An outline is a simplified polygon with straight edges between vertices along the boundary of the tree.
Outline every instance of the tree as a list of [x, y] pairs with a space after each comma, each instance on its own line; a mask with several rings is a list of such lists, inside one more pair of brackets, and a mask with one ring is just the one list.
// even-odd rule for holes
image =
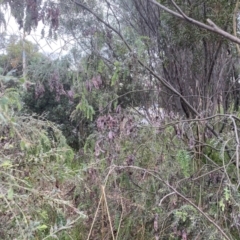
[[[145, 90], [144, 85], [143, 74], [136, 67], [134, 56], [126, 60], [128, 55], [126, 47], [118, 43], [118, 39], [113, 38], [109, 43], [111, 33], [105, 30], [105, 28], [97, 23], [90, 15], [79, 15], [79, 8], [74, 10], [77, 14], [71, 14], [74, 5], [64, 3], [58, 6], [62, 14], [62, 26], [59, 30], [59, 34], [63, 34], [71, 36], [75, 39], [75, 45], [68, 55], [61, 60], [51, 61], [46, 61], [38, 70], [39, 63], [30, 65], [28, 69], [30, 79], [35, 79], [36, 85], [32, 87], [32, 91], [30, 95], [26, 95], [25, 102], [30, 109], [38, 114], [44, 114], [48, 119], [64, 126], [64, 135], [73, 138], [79, 136], [72, 133], [79, 131], [80, 139], [83, 143], [89, 133], [88, 126], [91, 133], [95, 129], [91, 121], [96, 119], [100, 113], [101, 114], [114, 111], [121, 108], [144, 106], [146, 103], [141, 96], [145, 95], [145, 99], [150, 98], [151, 90]], [[69, 98], [60, 91], [66, 92], [72, 91], [74, 99], [71, 100], [71, 105], [67, 104]], [[58, 82], [58, 86], [62, 86], [61, 90], [57, 89], [51, 90], [53, 77]], [[75, 139], [70, 145], [75, 148], [79, 147]], [[71, 128], [65, 128], [70, 122]], [[96, 27], [91, 27], [95, 24], [99, 25]], [[102, 8], [97, 8], [100, 12]], [[142, 80], [138, 82], [137, 78]], [[113, 47], [114, 51], [110, 49]]]
[[[5, 49], [6, 53], [1, 55], [1, 67], [3, 70], [3, 75], [7, 75], [6, 74], [11, 71], [14, 71], [16, 76], [22, 76], [23, 71], [22, 46], [22, 40], [19, 40], [17, 36], [12, 36], [8, 41], [8, 42], [5, 47]], [[25, 45], [26, 63], [29, 64], [41, 60], [39, 59], [44, 59], [44, 56], [40, 53], [39, 53], [37, 45], [35, 45], [29, 41], [25, 40]]]
[[[27, 90], [22, 97], [26, 107], [25, 111], [39, 115], [52, 122], [58, 125], [59, 129], [61, 129], [64, 135], [67, 139], [68, 144], [75, 149], [79, 149], [79, 143], [84, 139], [83, 135], [79, 136], [77, 128], [81, 121], [71, 120], [71, 115], [79, 101], [79, 98], [76, 93], [73, 83], [75, 80], [76, 74], [69, 69], [69, 64], [67, 58], [52, 60], [45, 57], [31, 63], [28, 68], [28, 78], [32, 80], [32, 85], [27, 85]], [[82, 124], [87, 126], [87, 123]]]

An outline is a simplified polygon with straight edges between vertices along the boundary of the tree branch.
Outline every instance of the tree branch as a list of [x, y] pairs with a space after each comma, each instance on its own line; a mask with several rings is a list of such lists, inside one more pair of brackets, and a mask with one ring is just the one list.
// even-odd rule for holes
[[207, 19], [207, 21], [209, 24], [210, 25], [205, 24], [187, 16], [183, 13], [181, 9], [180, 9], [173, 0], [171, 0], [175, 5], [173, 6], [177, 7], [178, 11], [182, 13], [181, 14], [174, 11], [166, 7], [159, 3], [154, 0], [148, 0], [163, 10], [169, 13], [174, 16], [186, 21], [201, 28], [217, 34], [231, 41], [240, 45], [240, 39], [233, 35], [225, 31], [220, 28], [209, 19]]

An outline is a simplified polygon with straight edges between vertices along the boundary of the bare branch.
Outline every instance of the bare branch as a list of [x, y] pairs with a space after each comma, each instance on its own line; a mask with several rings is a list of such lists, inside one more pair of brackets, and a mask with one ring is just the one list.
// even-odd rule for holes
[[[186, 16], [184, 13], [180, 14], [166, 7], [159, 3], [154, 0], [148, 0], [151, 2], [156, 5], [163, 10], [179, 18], [188, 22], [201, 28], [205, 29], [209, 31], [217, 34], [227, 39], [240, 45], [240, 39], [233, 35], [225, 31], [220, 28], [209, 19], [207, 19], [207, 23], [208, 21], [209, 25], [207, 25], [192, 18]], [[182, 11], [179, 7], [178, 6], [179, 11], [183, 12]], [[174, 2], [173, 0], [172, 2]]]

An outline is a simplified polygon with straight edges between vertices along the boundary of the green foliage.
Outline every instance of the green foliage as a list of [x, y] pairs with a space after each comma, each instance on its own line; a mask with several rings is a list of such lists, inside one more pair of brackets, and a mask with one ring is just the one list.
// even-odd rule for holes
[[14, 84], [16, 87], [17, 80], [15, 77], [7, 76], [1, 76], [0, 74], [0, 85], [2, 88], [6, 86], [6, 88], [4, 91], [0, 92], [0, 123], [4, 125], [11, 121], [12, 125], [15, 121], [14, 116], [14, 110], [20, 110], [21, 106], [19, 94], [15, 88], [13, 88]]
[[175, 212], [174, 210], [175, 221], [178, 223], [174, 223], [178, 225], [185, 224], [187, 221], [188, 220], [192, 219], [195, 220], [194, 217], [194, 216], [197, 212], [192, 206], [188, 205], [183, 205], [179, 210], [178, 208]]
[[111, 86], [115, 85], [115, 84], [119, 77], [120, 65], [120, 63], [116, 61], [114, 64], [115, 68], [115, 70], [111, 79]]
[[2, 74], [5, 75], [10, 72], [14, 72], [15, 76], [21, 76], [22, 72], [22, 58], [23, 50], [25, 50], [26, 62], [27, 66], [33, 62], [43, 58], [42, 54], [38, 52], [38, 47], [29, 41], [25, 40], [23, 45], [23, 41], [18, 39], [13, 36], [9, 39], [9, 40], [5, 50], [7, 54], [4, 54], [0, 55], [0, 67], [4, 70]]
[[89, 118], [91, 122], [93, 120], [93, 116], [95, 113], [95, 112], [92, 106], [90, 105], [89, 104], [87, 100], [84, 95], [82, 95], [81, 102], [76, 106], [76, 110], [80, 110], [88, 120]]
[[[50, 212], [46, 209], [42, 208], [44, 204], [54, 207], [65, 219], [68, 212], [61, 207], [65, 206], [72, 207], [71, 204], [59, 196], [55, 196], [53, 193], [56, 189], [55, 185], [57, 181], [70, 181], [71, 171], [67, 166], [74, 159], [74, 154], [71, 148], [66, 144], [66, 140], [59, 129], [57, 129], [55, 125], [49, 122], [38, 119], [28, 115], [24, 115], [19, 111], [22, 107], [21, 95], [18, 88], [7, 88], [7, 83], [2, 76], [0, 100], [0, 107], [2, 116], [0, 127], [1, 151], [0, 163], [1, 183], [2, 188], [0, 209], [3, 214], [1, 217], [1, 238], [6, 239], [34, 239], [34, 236], [45, 236], [50, 233], [49, 229], [56, 224], [54, 220], [47, 217]], [[79, 212], [73, 217], [80, 218], [85, 217]], [[39, 218], [35, 213], [39, 212]], [[64, 226], [71, 224], [66, 222]], [[8, 218], [11, 214], [13, 217]], [[55, 231], [59, 231], [58, 227]]]
[[219, 206], [222, 211], [224, 212], [227, 204], [231, 203], [230, 202], [229, 200], [230, 200], [231, 195], [230, 191], [228, 187], [225, 187], [223, 190], [223, 196], [219, 202]]
[[191, 169], [191, 165], [192, 165], [191, 163], [192, 161], [190, 156], [188, 152], [184, 150], [179, 150], [176, 157], [178, 162], [180, 165], [182, 172], [185, 178], [190, 177]]

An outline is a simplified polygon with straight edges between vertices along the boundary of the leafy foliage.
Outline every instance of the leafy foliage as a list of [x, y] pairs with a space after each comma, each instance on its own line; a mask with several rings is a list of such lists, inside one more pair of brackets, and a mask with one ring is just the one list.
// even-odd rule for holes
[[[57, 224], [54, 219], [50, 219], [50, 207], [54, 208], [52, 211], [62, 215], [66, 220], [69, 209], [74, 209], [71, 203], [66, 201], [63, 195], [57, 193], [59, 187], [57, 182], [62, 182], [65, 178], [70, 181], [70, 169], [65, 165], [73, 160], [74, 154], [72, 150], [66, 145], [66, 140], [60, 131], [51, 123], [32, 116], [20, 114], [20, 110], [22, 106], [20, 98], [19, 91], [15, 88], [5, 88], [5, 84], [7, 77], [1, 76], [1, 87], [0, 104], [1, 114], [0, 123], [1, 154], [0, 161], [1, 183], [1, 201], [0, 206], [2, 214], [1, 217], [1, 238], [8, 239], [12, 239], [17, 237], [20, 239], [31, 239], [35, 236], [42, 236], [47, 233], [51, 233], [51, 226]], [[74, 210], [71, 220], [84, 216], [80, 211]], [[70, 217], [64, 225], [71, 227]], [[55, 232], [61, 227], [57, 225]], [[44, 212], [44, 215], [39, 213]]]
[[[22, 57], [23, 41], [17, 39], [19, 38], [15, 36], [11, 36], [6, 45], [6, 54], [4, 54], [0, 55], [0, 60], [2, 71], [1, 75], [5, 75], [11, 73], [15, 75], [16, 76], [21, 76], [22, 74]], [[38, 61], [43, 58], [44, 58], [42, 54], [38, 52], [38, 47], [32, 43], [26, 40], [25, 39], [24, 44], [25, 51], [27, 62], [27, 64]]]

